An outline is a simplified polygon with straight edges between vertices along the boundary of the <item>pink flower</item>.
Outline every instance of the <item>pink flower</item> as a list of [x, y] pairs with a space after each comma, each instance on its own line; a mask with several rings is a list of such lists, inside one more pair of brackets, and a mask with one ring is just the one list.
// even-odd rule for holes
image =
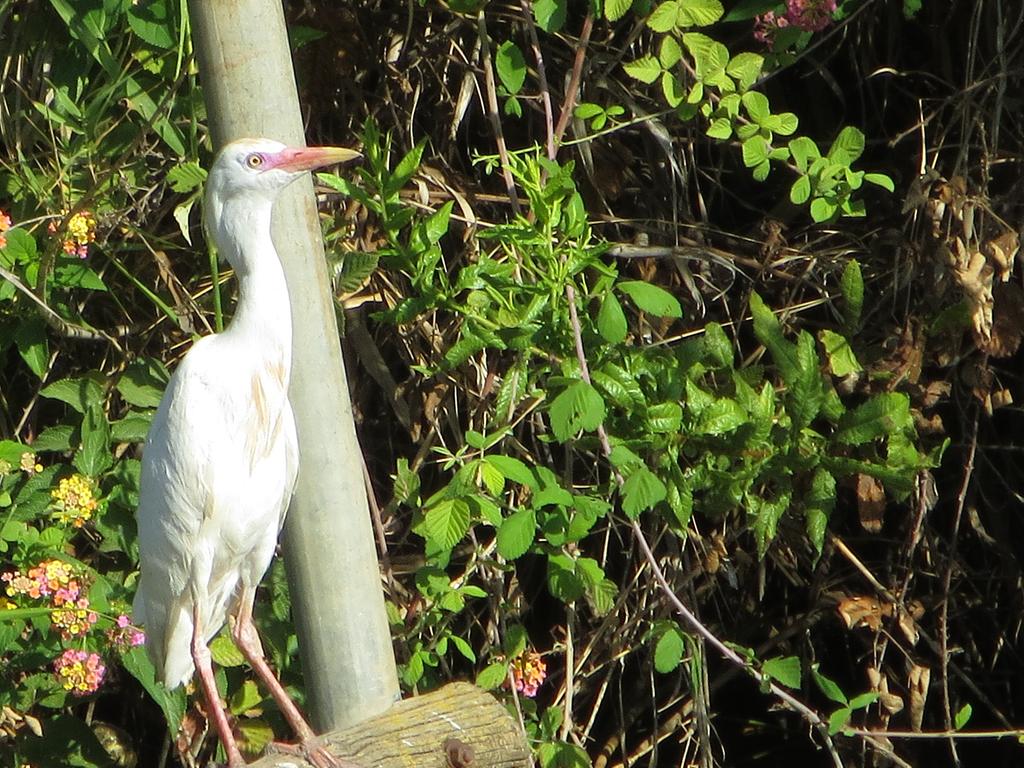
[[526, 650], [519, 656], [512, 660], [510, 667], [514, 684], [516, 690], [531, 699], [536, 696], [540, 686], [546, 678], [546, 664], [541, 655], [535, 651]]
[[77, 696], [85, 696], [98, 690], [104, 678], [106, 670], [101, 658], [98, 654], [81, 650], [70, 649], [63, 652], [54, 662], [53, 666], [55, 675], [63, 688]]
[[120, 614], [116, 620], [116, 628], [108, 630], [107, 635], [109, 641], [114, 645], [121, 648], [126, 648], [135, 647], [144, 644], [145, 640], [145, 632], [132, 625], [130, 617], [124, 614]]
[[787, 8], [787, 17], [790, 23], [806, 31], [820, 31], [831, 23], [833, 15], [837, 8], [836, 0], [786, 0]]

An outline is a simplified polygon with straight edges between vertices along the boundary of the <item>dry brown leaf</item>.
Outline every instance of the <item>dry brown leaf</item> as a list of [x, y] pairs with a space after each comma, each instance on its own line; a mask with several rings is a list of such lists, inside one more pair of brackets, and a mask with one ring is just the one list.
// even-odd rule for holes
[[836, 608], [848, 629], [867, 627], [876, 632], [880, 630], [883, 620], [892, 616], [893, 612], [892, 604], [883, 602], [874, 596], [857, 596], [842, 599]]
[[867, 669], [868, 677], [872, 691], [877, 692], [879, 696], [878, 701], [881, 707], [879, 712], [883, 727], [887, 726], [890, 717], [902, 711], [905, 705], [903, 699], [898, 695], [889, 691], [888, 677], [874, 667], [870, 665]]
[[993, 287], [993, 318], [990, 338], [981, 348], [994, 358], [1005, 358], [1013, 356], [1019, 348], [1024, 330], [1024, 290], [1017, 283], [999, 283]]
[[1012, 272], [1015, 259], [1019, 251], [1019, 239], [1017, 233], [1012, 230], [1005, 230], [1002, 234], [988, 241], [983, 245], [983, 249], [996, 268], [999, 279], [1003, 282], [1008, 281]]
[[920, 637], [915, 618], [907, 611], [901, 609], [898, 613], [897, 623], [903, 635], [911, 646], [916, 645]]
[[922, 724], [930, 679], [930, 669], [926, 667], [912, 663], [908, 675], [908, 681], [911, 728], [916, 732], [920, 732]]
[[856, 490], [858, 505], [858, 512], [861, 525], [868, 533], [876, 534], [881, 532], [884, 520], [885, 500], [884, 489], [880, 481], [866, 474], [858, 474], [856, 484]]

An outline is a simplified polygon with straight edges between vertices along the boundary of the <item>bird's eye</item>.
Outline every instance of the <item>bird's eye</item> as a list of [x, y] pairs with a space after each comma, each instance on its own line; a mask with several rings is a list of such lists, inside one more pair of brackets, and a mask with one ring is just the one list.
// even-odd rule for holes
[[245, 161], [248, 166], [255, 169], [261, 167], [263, 164], [263, 159], [261, 155], [253, 153], [255, 154], [249, 154]]

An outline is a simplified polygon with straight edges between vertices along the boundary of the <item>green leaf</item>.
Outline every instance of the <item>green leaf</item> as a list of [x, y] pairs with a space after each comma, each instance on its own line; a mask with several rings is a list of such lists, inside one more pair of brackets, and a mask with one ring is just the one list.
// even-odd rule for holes
[[518, 510], [504, 519], [498, 530], [496, 540], [498, 553], [507, 560], [515, 560], [527, 552], [533, 543], [537, 525], [536, 514], [532, 508], [524, 508]]
[[655, 647], [654, 658], [654, 665], [657, 672], [664, 674], [670, 673], [677, 669], [682, 659], [685, 644], [683, 635], [676, 626], [672, 626], [659, 636]]
[[812, 678], [821, 692], [832, 701], [845, 707], [848, 703], [848, 699], [836, 683], [818, 671], [818, 665], [814, 664], [811, 668]]
[[90, 406], [103, 406], [103, 389], [94, 379], [87, 377], [62, 379], [43, 388], [40, 393], [44, 397], [61, 401], [66, 403], [80, 413], [84, 413]]
[[494, 662], [485, 667], [477, 676], [475, 682], [476, 686], [486, 691], [495, 690], [503, 685], [508, 676], [508, 666], [507, 662]]
[[667, 35], [662, 38], [659, 50], [658, 58], [662, 67], [667, 70], [675, 66], [682, 59], [682, 51], [680, 46], [676, 39], [671, 35]]
[[630, 474], [622, 486], [622, 503], [623, 511], [632, 519], [636, 519], [644, 510], [653, 508], [656, 504], [666, 498], [667, 489], [663, 482], [655, 474], [645, 467], [641, 467]]
[[849, 445], [859, 445], [906, 430], [914, 428], [909, 406], [909, 399], [906, 394], [898, 392], [888, 392], [875, 395], [852, 411], [848, 411], [840, 420], [834, 438], [837, 442]]
[[237, 688], [229, 699], [228, 706], [231, 713], [235, 715], [240, 715], [247, 711], [252, 709], [264, 700], [254, 680], [244, 680], [241, 687]]
[[648, 408], [647, 426], [652, 433], [661, 434], [677, 434], [681, 431], [682, 417], [682, 409], [678, 402], [669, 401], [653, 405]]
[[608, 291], [603, 297], [597, 318], [597, 328], [602, 337], [611, 344], [617, 344], [623, 341], [627, 334], [627, 321], [620, 303], [612, 291]]
[[189, 193], [201, 187], [207, 176], [206, 171], [195, 161], [187, 161], [179, 164], [170, 169], [165, 178], [167, 183], [174, 192], [181, 194]]
[[529, 487], [535, 491], [539, 489], [539, 484], [536, 477], [527, 465], [517, 458], [503, 455], [489, 455], [484, 458], [484, 461], [499, 470], [505, 478], [522, 485]]
[[810, 488], [804, 499], [806, 533], [819, 556], [822, 551], [828, 521], [836, 503], [836, 482], [832, 474], [824, 468], [820, 467], [815, 471]]
[[127, 403], [142, 408], [154, 408], [158, 406], [161, 400], [163, 392], [169, 379], [169, 375], [166, 369], [160, 361], [154, 358], [139, 358], [127, 366], [116, 386], [118, 391]]
[[0, 250], [0, 265], [10, 268], [15, 265], [27, 266], [38, 261], [38, 253], [35, 238], [28, 232], [18, 226], [5, 232], [6, 246]]
[[732, 82], [725, 73], [725, 68], [729, 62], [728, 49], [717, 41], [701, 33], [685, 33], [683, 37], [683, 44], [690, 52], [694, 59], [695, 69], [698, 79], [712, 85], [721, 86], [725, 80], [731, 86]]
[[624, 281], [617, 284], [618, 290], [629, 296], [634, 303], [643, 311], [656, 316], [672, 318], [680, 318], [682, 314], [682, 309], [677, 299], [671, 293], [660, 287], [643, 281]]
[[725, 16], [723, 20], [728, 22], [743, 21], [751, 19], [766, 12], [775, 8], [780, 5], [779, 0], [739, 0], [731, 9], [729, 13]]
[[801, 331], [796, 346], [797, 374], [794, 381], [790, 382], [787, 401], [794, 430], [800, 430], [808, 426], [819, 414], [824, 396], [823, 383], [813, 337], [806, 331]]
[[802, 205], [810, 199], [811, 193], [811, 184], [810, 177], [806, 175], [800, 175], [792, 186], [790, 192], [790, 201], [796, 205]]
[[813, 200], [810, 207], [812, 218], [816, 223], [820, 223], [828, 221], [834, 217], [838, 209], [837, 205], [823, 198], [819, 197]]
[[46, 373], [49, 362], [49, 351], [44, 322], [36, 317], [29, 317], [20, 322], [14, 335], [14, 340], [20, 356], [29, 368], [39, 379], [43, 379]]
[[745, 167], [754, 168], [763, 164], [768, 160], [769, 145], [765, 139], [759, 135], [755, 135], [742, 142], [742, 156]]
[[110, 452], [110, 427], [101, 404], [91, 404], [85, 412], [81, 427], [81, 447], [74, 457], [73, 464], [82, 473], [91, 477], [97, 477], [113, 465], [113, 459]]
[[742, 95], [741, 99], [742, 103], [751, 119], [754, 123], [763, 124], [771, 114], [769, 101], [765, 95], [756, 91], [748, 91]]
[[575, 573], [575, 560], [565, 555], [559, 554], [548, 557], [547, 582], [549, 591], [555, 598], [567, 603], [573, 602], [584, 594], [584, 585], [582, 581]]
[[726, 117], [721, 117], [713, 120], [706, 131], [706, 133], [709, 137], [721, 140], [726, 140], [730, 138], [732, 134], [732, 121]]
[[722, 397], [715, 400], [702, 410], [695, 429], [696, 433], [719, 436], [735, 430], [749, 421], [746, 411], [734, 400], [726, 397]]
[[821, 340], [829, 359], [831, 371], [835, 376], [844, 377], [863, 369], [854, 353], [847, 338], [840, 334], [824, 328], [821, 332]]
[[436, 545], [441, 550], [450, 551], [465, 535], [468, 530], [470, 521], [470, 507], [464, 499], [444, 499], [425, 512], [423, 530], [426, 538]]
[[682, 26], [708, 26], [719, 20], [725, 12], [720, 0], [682, 0], [679, 5], [679, 19]]
[[845, 166], [849, 166], [860, 157], [863, 152], [865, 144], [864, 134], [858, 129], [848, 125], [840, 132], [829, 151], [827, 157], [833, 162]]
[[674, 108], [680, 105], [684, 100], [686, 96], [686, 89], [676, 74], [672, 72], [663, 72], [661, 80], [662, 91], [668, 106]]
[[605, 0], [604, 7], [605, 18], [610, 21], [615, 21], [623, 17], [629, 11], [633, 4], [633, 0]]
[[954, 729], [959, 731], [963, 729], [968, 723], [972, 715], [973, 710], [970, 703], [965, 703], [957, 712], [954, 719]]
[[798, 137], [788, 142], [788, 147], [796, 165], [800, 172], [805, 174], [807, 173], [812, 161], [820, 157], [820, 153], [815, 142], [807, 137]]
[[795, 345], [785, 339], [777, 319], [755, 291], [750, 298], [750, 307], [753, 318], [753, 325], [755, 336], [768, 350], [784, 381], [790, 386], [796, 379], [799, 369]]
[[171, 691], [155, 681], [155, 670], [144, 647], [138, 646], [132, 648], [121, 655], [121, 663], [125, 670], [137, 680], [162, 711], [166, 722], [171, 733], [177, 733], [186, 710], [186, 696], [184, 686]]
[[740, 91], [746, 91], [753, 85], [761, 74], [764, 63], [764, 57], [758, 54], [750, 52], [742, 52], [731, 59], [726, 67], [726, 72], [737, 81], [737, 85]]
[[209, 648], [213, 661], [218, 665], [224, 667], [238, 667], [245, 664], [245, 658], [241, 651], [235, 644], [225, 630], [216, 636], [209, 644]]
[[674, 29], [677, 25], [680, 14], [680, 0], [668, 0], [658, 5], [647, 19], [647, 26], [656, 32], [664, 33]]
[[844, 302], [844, 325], [848, 333], [853, 333], [859, 325], [862, 311], [864, 295], [864, 285], [860, 266], [856, 259], [851, 259], [844, 268], [840, 284]]
[[581, 429], [591, 431], [601, 424], [605, 416], [605, 404], [599, 393], [589, 384], [583, 381], [576, 381], [553, 400], [549, 407], [551, 426], [556, 438], [561, 442], [566, 442], [577, 434]]
[[127, 17], [129, 25], [133, 32], [151, 46], [167, 50], [175, 48], [177, 44], [176, 23], [170, 12], [170, 4], [166, 2], [146, 2], [132, 5], [128, 7]]
[[527, 71], [525, 59], [519, 47], [513, 41], [505, 41], [498, 48], [495, 55], [495, 68], [502, 83], [510, 95], [518, 94], [524, 84]]
[[795, 656], [779, 657], [766, 660], [762, 667], [762, 672], [776, 682], [790, 689], [799, 689], [801, 685], [801, 663], [799, 657]]
[[638, 80], [647, 84], [651, 84], [661, 76], [662, 70], [661, 66], [657, 60], [652, 55], [646, 55], [641, 58], [623, 65], [623, 68], [628, 75]]
[[538, 26], [544, 31], [550, 34], [558, 32], [565, 23], [567, 12], [567, 0], [536, 0], [533, 6], [534, 17]]
[[834, 735], [846, 728], [852, 715], [852, 710], [848, 707], [844, 706], [836, 710], [829, 716], [828, 723], [828, 731], [830, 735]]
[[863, 178], [866, 181], [881, 187], [885, 189], [891, 193], [895, 191], [894, 181], [888, 175], [879, 173], [866, 173]]

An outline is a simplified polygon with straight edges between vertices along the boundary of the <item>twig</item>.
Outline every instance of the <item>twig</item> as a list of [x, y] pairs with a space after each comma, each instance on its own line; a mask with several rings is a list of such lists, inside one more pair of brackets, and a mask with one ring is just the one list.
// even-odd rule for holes
[[576, 50], [570, 80], [565, 93], [554, 135], [555, 144], [560, 145], [576, 102], [576, 94], [580, 84], [585, 56], [594, 22], [593, 10], [589, 10], [584, 20]]
[[[962, 483], [957, 497], [947, 563], [943, 576], [942, 589], [942, 599], [939, 618], [940, 633], [939, 637], [941, 666], [940, 670], [945, 724], [947, 731], [953, 731], [953, 716], [951, 710], [949, 692], [949, 676], [948, 623], [949, 603], [952, 573], [954, 567], [959, 529], [968, 491], [972, 477], [977, 445], [978, 419], [978, 408], [975, 406]], [[949, 738], [949, 745], [952, 758], [955, 765], [961, 765], [954, 738]]]
[[509, 161], [509, 156], [498, 111], [498, 105], [493, 66], [490, 53], [490, 47], [485, 18], [485, 9], [482, 8], [478, 15], [478, 30], [481, 46], [481, 54], [484, 76], [488, 116], [491, 122], [494, 133], [507, 194], [516, 216], [521, 216], [521, 209], [516, 192]]
[[549, 159], [554, 160], [557, 154], [553, 122], [553, 114], [549, 84], [546, 75], [546, 67], [540, 46], [533, 15], [533, 10], [528, 0], [519, 0], [537, 67], [540, 94], [545, 116], [545, 130], [547, 153]]

